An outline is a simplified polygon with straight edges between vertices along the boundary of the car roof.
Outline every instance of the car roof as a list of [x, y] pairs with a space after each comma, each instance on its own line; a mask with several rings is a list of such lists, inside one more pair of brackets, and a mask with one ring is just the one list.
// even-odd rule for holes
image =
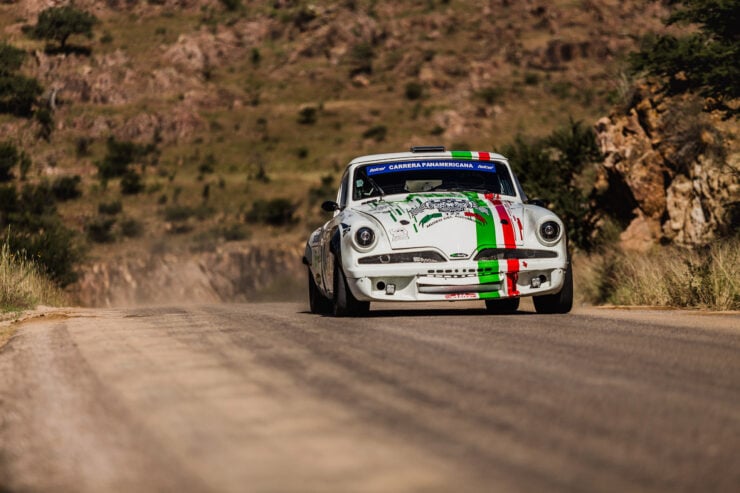
[[458, 159], [478, 161], [498, 161], [508, 164], [508, 159], [502, 155], [493, 152], [473, 151], [423, 151], [419, 152], [407, 152], [376, 154], [357, 157], [350, 162], [347, 167], [372, 163], [397, 161], [402, 160], [444, 159]]

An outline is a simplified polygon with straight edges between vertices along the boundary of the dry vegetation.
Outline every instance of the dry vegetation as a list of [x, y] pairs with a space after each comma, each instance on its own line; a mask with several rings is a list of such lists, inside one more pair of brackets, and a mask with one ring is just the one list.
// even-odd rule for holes
[[716, 243], [698, 250], [675, 247], [656, 247], [645, 254], [634, 252], [623, 252], [616, 250], [590, 256], [584, 255], [578, 256], [575, 264], [577, 295], [582, 303], [609, 303], [619, 305], [639, 305], [700, 308], [714, 310], [740, 310], [740, 239], [736, 238]]
[[57, 285], [39, 272], [33, 263], [11, 253], [8, 245], [5, 241], [0, 249], [0, 312], [17, 311], [32, 308], [39, 304], [54, 306], [64, 304], [64, 295]]

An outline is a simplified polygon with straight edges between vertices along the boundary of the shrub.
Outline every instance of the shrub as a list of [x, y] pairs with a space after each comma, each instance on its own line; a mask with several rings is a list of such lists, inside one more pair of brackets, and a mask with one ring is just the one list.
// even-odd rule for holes
[[0, 45], [0, 76], [6, 76], [14, 73], [19, 70], [25, 58], [26, 52], [4, 42], [3, 42]]
[[118, 200], [108, 202], [102, 202], [98, 204], [98, 210], [99, 214], [111, 215], [115, 215], [121, 213], [123, 209], [122, 201]]
[[350, 73], [351, 77], [362, 74], [372, 74], [373, 70], [372, 62], [375, 55], [373, 48], [369, 43], [361, 42], [351, 47], [349, 55]]
[[327, 198], [332, 197], [336, 195], [336, 190], [334, 186], [334, 176], [331, 174], [327, 174], [321, 177], [321, 182], [319, 186], [310, 188], [308, 195], [310, 204], [314, 204], [322, 200], [327, 200]]
[[32, 164], [31, 158], [24, 152], [20, 152], [20, 161], [19, 165], [20, 171], [20, 179], [25, 180], [30, 169]]
[[0, 182], [6, 182], [12, 180], [13, 178], [12, 168], [17, 164], [20, 156], [16, 146], [10, 141], [0, 142]]
[[387, 133], [387, 127], [384, 125], [378, 125], [371, 127], [361, 134], [363, 138], [371, 138], [378, 142], [384, 141]]
[[41, 107], [35, 112], [35, 116], [36, 120], [39, 124], [38, 136], [49, 142], [54, 126], [54, 121], [53, 116], [51, 110], [45, 107]]
[[495, 103], [500, 99], [504, 92], [502, 88], [489, 86], [481, 89], [476, 92], [476, 96], [480, 99], [482, 99], [486, 104], [491, 105]]
[[312, 125], [316, 123], [318, 114], [318, 108], [311, 106], [307, 106], [300, 109], [297, 121], [299, 124], [306, 125]]
[[254, 202], [251, 210], [246, 213], [246, 220], [253, 223], [259, 222], [275, 226], [281, 226], [291, 224], [295, 222], [293, 215], [296, 209], [297, 205], [292, 203], [289, 199], [283, 198], [277, 198], [269, 200], [258, 200]]
[[81, 196], [82, 193], [79, 187], [81, 182], [81, 178], [78, 174], [73, 176], [65, 176], [55, 179], [51, 187], [51, 190], [55, 198], [59, 201], [65, 201], [75, 199]]
[[75, 142], [75, 152], [77, 157], [80, 158], [85, 157], [90, 155], [90, 144], [92, 143], [92, 139], [88, 137], [78, 137]]
[[141, 236], [144, 230], [143, 226], [140, 222], [135, 219], [131, 218], [125, 218], [120, 221], [119, 225], [121, 233], [124, 237], [132, 238]]
[[132, 170], [128, 170], [122, 177], [120, 183], [121, 193], [125, 195], [134, 195], [138, 194], [144, 190], [144, 186], [142, 178], [140, 174]]
[[417, 100], [421, 98], [423, 94], [423, 86], [418, 82], [413, 81], [405, 84], [405, 97], [409, 100]]
[[99, 176], [104, 180], [125, 175], [129, 170], [129, 165], [140, 160], [155, 149], [152, 145], [146, 146], [127, 141], [118, 141], [112, 137], [107, 140], [107, 152], [102, 161], [96, 163]]
[[198, 170], [200, 174], [212, 174], [215, 170], [216, 160], [214, 155], [211, 153], [205, 157], [203, 162], [199, 165]]
[[112, 231], [113, 226], [116, 222], [115, 218], [99, 216], [88, 221], [85, 225], [85, 230], [89, 239], [94, 242], [99, 243], [109, 243], [113, 242], [115, 238]]
[[33, 106], [43, 91], [41, 86], [36, 79], [14, 74], [9, 75], [0, 75], [0, 113], [8, 113], [17, 116], [28, 117], [33, 114]]

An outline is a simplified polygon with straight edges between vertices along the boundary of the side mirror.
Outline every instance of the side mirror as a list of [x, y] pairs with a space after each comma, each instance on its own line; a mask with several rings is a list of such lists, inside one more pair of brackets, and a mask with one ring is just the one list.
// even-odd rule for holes
[[547, 208], [549, 202], [543, 199], [535, 198], [536, 199], [531, 199], [527, 201], [528, 204], [532, 204], [533, 205], [545, 208]]
[[339, 209], [339, 205], [336, 202], [332, 201], [326, 201], [321, 204], [321, 209], [327, 212], [333, 212]]

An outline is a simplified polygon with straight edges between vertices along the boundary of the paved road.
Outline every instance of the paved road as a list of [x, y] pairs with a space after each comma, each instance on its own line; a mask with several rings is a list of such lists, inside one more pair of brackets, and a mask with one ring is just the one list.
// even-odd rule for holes
[[709, 316], [665, 311], [585, 310], [566, 316], [540, 316], [530, 313], [492, 317], [477, 309], [397, 311], [387, 305], [364, 319], [337, 319], [308, 315], [301, 304], [255, 304], [109, 310], [70, 310], [23, 324], [0, 354], [0, 491], [104, 492], [109, 491], [407, 492], [494, 491], [740, 491], [740, 315]]

